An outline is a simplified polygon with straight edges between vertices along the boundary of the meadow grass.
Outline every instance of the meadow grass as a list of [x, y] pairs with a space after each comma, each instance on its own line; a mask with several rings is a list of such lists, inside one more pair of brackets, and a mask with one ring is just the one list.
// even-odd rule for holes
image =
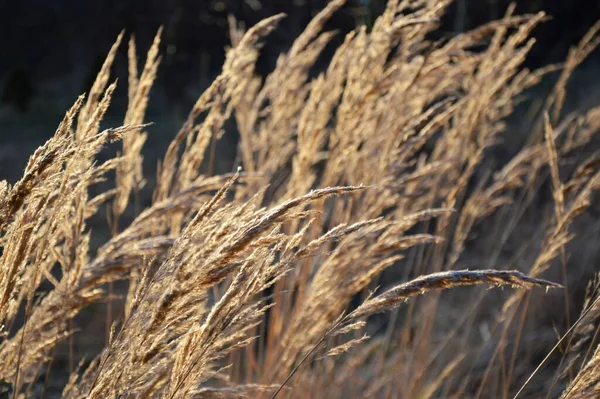
[[[593, 398], [600, 395], [600, 354], [595, 350], [600, 305], [592, 283], [579, 319], [572, 314], [583, 266], [572, 262], [568, 251], [578, 240], [574, 226], [588, 212], [600, 183], [600, 154], [593, 148], [600, 125], [600, 107], [567, 114], [563, 110], [569, 77], [600, 42], [597, 23], [561, 64], [531, 71], [522, 66], [534, 42], [530, 32], [547, 17], [543, 13], [515, 16], [511, 7], [502, 19], [440, 41], [430, 41], [449, 0], [393, 0], [369, 30], [362, 26], [348, 34], [320, 73], [312, 74], [317, 59], [336, 34], [322, 29], [344, 0], [333, 0], [317, 15], [264, 79], [254, 69], [266, 36], [285, 20], [284, 14], [267, 18], [244, 33], [231, 21], [231, 44], [221, 73], [198, 99], [158, 166], [151, 204], [126, 225], [123, 216], [146, 183], [142, 172], [143, 146], [152, 129], [145, 117], [152, 86], [160, 67], [160, 29], [141, 67], [133, 37], [128, 42], [128, 104], [121, 127], [99, 129], [115, 89], [110, 72], [125, 35], [118, 36], [91, 90], [69, 109], [53, 136], [31, 156], [21, 179], [14, 184], [0, 182], [0, 377], [12, 397], [44, 396], [56, 373], [70, 373], [62, 397], [147, 397], [304, 397], [485, 398], [536, 397]], [[506, 122], [528, 90], [554, 71], [561, 73], [553, 90], [530, 117], [529, 134], [520, 141], [521, 148], [506, 159], [498, 159], [492, 150], [516, 134]], [[77, 316], [96, 303], [106, 303], [107, 335], [101, 352], [89, 354], [77, 353]], [[214, 145], [233, 125], [239, 133], [238, 156], [231, 174], [207, 174], [206, 161], [219, 156]], [[107, 209], [111, 236], [97, 251], [92, 251], [90, 219]], [[100, 163], [98, 152], [113, 141], [122, 143], [120, 154]], [[69, 370], [56, 371], [56, 347], [68, 346]], [[455, 287], [481, 285], [517, 288], [503, 292]], [[111, 180], [114, 187], [92, 197], [90, 187]], [[113, 284], [125, 281], [128, 288], [122, 294]]]

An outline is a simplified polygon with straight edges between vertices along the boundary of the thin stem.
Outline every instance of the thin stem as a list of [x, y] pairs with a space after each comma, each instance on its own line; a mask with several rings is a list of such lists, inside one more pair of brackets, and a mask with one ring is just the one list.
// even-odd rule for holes
[[305, 355], [289, 374], [287, 377], [273, 394], [270, 399], [275, 399], [276, 397], [287, 383], [293, 376], [296, 372], [308, 358], [309, 356], [313, 354], [318, 347], [324, 342], [329, 335], [343, 323], [345, 319], [341, 318], [335, 325], [329, 329], [317, 343], [312, 347], [310, 351], [305, 354]]
[[[534, 376], [543, 366], [553, 353], [559, 346], [562, 342], [575, 328], [581, 321], [591, 310], [600, 300], [600, 295], [594, 302], [584, 311], [578, 319], [567, 331], [544, 358], [536, 368], [531, 374], [513, 398], [513, 399], [517, 399], [518, 397]], [[564, 397], [568, 397], [569, 391], [565, 392]]]

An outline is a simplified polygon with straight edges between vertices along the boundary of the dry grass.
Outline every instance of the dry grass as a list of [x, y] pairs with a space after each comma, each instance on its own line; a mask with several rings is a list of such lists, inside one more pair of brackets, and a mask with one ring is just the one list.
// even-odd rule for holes
[[[129, 102], [121, 128], [99, 130], [115, 88], [109, 73], [124, 35], [119, 36], [90, 92], [76, 101], [52, 137], [32, 155], [21, 179], [13, 185], [0, 182], [0, 380], [11, 386], [13, 398], [43, 395], [51, 383], [56, 347], [67, 341], [71, 377], [63, 392], [63, 397], [397, 397], [401, 398], [464, 397], [512, 397], [557, 340], [540, 315], [564, 315], [555, 327], [560, 335], [571, 326], [573, 278], [579, 273], [568, 257], [576, 220], [587, 211], [600, 184], [599, 153], [588, 150], [600, 128], [600, 107], [569, 116], [561, 112], [570, 74], [597, 47], [599, 23], [569, 55], [555, 88], [532, 122], [533, 131], [517, 154], [499, 164], [490, 150], [511, 133], [505, 122], [525, 91], [561, 65], [530, 72], [521, 66], [534, 42], [530, 34], [546, 15], [512, 15], [441, 42], [427, 41], [449, 1], [431, 0], [391, 1], [370, 31], [360, 28], [346, 36], [323, 72], [313, 79], [310, 69], [334, 35], [322, 26], [345, 1], [333, 0], [312, 21], [264, 81], [253, 70], [264, 39], [285, 16], [269, 17], [244, 33], [232, 26], [232, 42], [221, 74], [199, 98], [159, 165], [152, 204], [126, 226], [119, 223], [133, 196], [144, 186], [141, 151], [149, 130], [144, 120], [150, 90], [160, 64], [158, 31], [140, 74], [134, 38], [129, 40]], [[561, 347], [565, 362], [540, 370], [519, 396], [539, 397], [540, 390], [567, 398], [596, 397], [600, 391], [600, 354], [583, 352], [595, 345], [599, 303], [591, 290], [582, 315]], [[100, 354], [75, 366], [84, 355], [76, 352], [76, 317], [86, 306], [107, 301], [107, 341]], [[229, 120], [234, 120], [240, 134], [238, 171], [229, 175], [209, 176], [202, 167]], [[112, 237], [94, 253], [90, 248], [90, 217], [107, 208]], [[507, 296], [478, 291], [440, 293], [445, 289], [482, 284], [520, 288]], [[103, 146], [115, 140], [122, 141], [122, 154], [99, 165], [95, 158]], [[115, 187], [93, 198], [89, 189], [114, 173]], [[535, 286], [558, 287], [541, 276], [556, 280], [566, 288], [548, 295], [524, 290]], [[380, 291], [376, 286], [382, 273], [403, 283]], [[127, 280], [128, 292], [117, 293], [112, 283]], [[39, 295], [41, 284], [50, 284], [52, 288]]]

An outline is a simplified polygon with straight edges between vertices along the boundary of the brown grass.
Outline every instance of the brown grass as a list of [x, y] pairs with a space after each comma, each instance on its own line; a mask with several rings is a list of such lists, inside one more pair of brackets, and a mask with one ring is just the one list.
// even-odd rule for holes
[[[90, 92], [77, 100], [51, 138], [32, 155], [21, 179], [13, 185], [0, 181], [0, 380], [11, 387], [13, 397], [43, 396], [60, 366], [53, 361], [66, 342], [70, 378], [62, 393], [64, 397], [398, 397], [402, 398], [463, 397], [510, 397], [518, 391], [557, 340], [543, 315], [562, 316], [552, 320], [559, 336], [571, 327], [572, 290], [579, 288], [570, 276], [580, 273], [568, 258], [579, 216], [586, 213], [600, 184], [599, 153], [588, 150], [600, 128], [600, 108], [566, 116], [562, 110], [569, 76], [598, 44], [598, 24], [570, 53], [554, 90], [541, 108], [521, 149], [508, 160], [497, 160], [490, 150], [512, 132], [505, 121], [514, 111], [524, 91], [561, 66], [532, 71], [521, 67], [534, 42], [530, 32], [546, 18], [544, 14], [513, 16], [511, 7], [503, 19], [437, 43], [428, 40], [449, 2], [436, 0], [391, 1], [369, 32], [363, 26], [347, 35], [323, 71], [313, 79], [310, 70], [335, 33], [322, 31], [326, 22], [345, 1], [333, 0], [312, 21], [264, 81], [254, 71], [263, 40], [285, 17], [277, 14], [244, 32], [232, 26], [232, 42], [222, 72], [200, 97], [160, 163], [152, 203], [127, 226], [119, 220], [144, 185], [142, 149], [151, 128], [144, 122], [151, 87], [160, 67], [160, 30], [139, 73], [135, 39], [129, 39], [129, 102], [121, 128], [99, 129], [115, 89], [109, 73], [124, 35], [119, 36]], [[519, 396], [536, 397], [542, 391], [568, 398], [599, 396], [600, 354], [583, 352], [596, 344], [598, 305], [591, 290], [583, 314], [561, 346], [565, 363], [540, 368]], [[106, 301], [106, 345], [89, 360], [77, 351], [77, 317], [87, 306]], [[234, 120], [240, 135], [237, 173], [210, 176], [203, 166], [230, 119]], [[111, 239], [92, 252], [90, 218], [108, 208]], [[506, 295], [446, 289], [482, 284], [520, 288]], [[95, 158], [104, 145], [119, 140], [123, 152], [101, 164]], [[115, 172], [114, 188], [92, 198], [89, 189]], [[566, 289], [547, 294], [526, 288], [560, 286], [541, 277], [557, 280]], [[114, 289], [116, 281], [127, 281], [127, 292]], [[390, 280], [405, 282], [379, 291], [377, 284], [388, 285]], [[52, 287], [39, 296], [43, 282]]]

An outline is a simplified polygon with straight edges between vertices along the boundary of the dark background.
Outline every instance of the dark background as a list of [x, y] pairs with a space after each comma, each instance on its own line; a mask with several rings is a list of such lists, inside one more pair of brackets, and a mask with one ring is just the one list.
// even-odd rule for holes
[[[146, 168], [154, 171], [155, 160], [162, 152], [199, 94], [219, 72], [229, 40], [226, 16], [230, 13], [248, 27], [263, 18], [284, 11], [289, 16], [270, 37], [260, 61], [259, 72], [265, 74], [273, 65], [278, 53], [285, 50], [317, 11], [327, 4], [325, 0], [0, 0], [0, 177], [14, 182], [20, 175], [29, 154], [52, 134], [63, 114], [79, 94], [88, 90], [109, 48], [121, 29], [136, 35], [139, 56], [143, 56], [159, 26], [164, 26], [162, 49], [163, 59], [156, 84], [152, 92], [147, 120], [156, 123], [150, 130]], [[537, 67], [564, 59], [570, 46], [576, 43], [600, 16], [600, 0], [522, 0], [517, 2], [517, 13], [545, 11], [554, 18], [535, 31], [538, 42], [527, 62], [528, 67]], [[438, 34], [444, 36], [475, 27], [485, 22], [502, 17], [509, 3], [505, 0], [457, 0], [449, 9]], [[360, 23], [369, 25], [384, 6], [385, 0], [349, 0], [346, 6], [332, 18], [326, 29], [339, 29], [339, 37]], [[114, 75], [121, 81], [106, 124], [120, 124], [126, 104], [126, 39], [114, 67]]]
[[[269, 37], [258, 64], [258, 72], [264, 75], [274, 66], [277, 55], [288, 48], [316, 12], [326, 4], [327, 0], [0, 0], [0, 178], [13, 183], [20, 177], [29, 155], [52, 135], [67, 109], [80, 94], [88, 90], [110, 47], [121, 30], [136, 36], [139, 57], [143, 59], [159, 26], [165, 26], [161, 51], [163, 57], [156, 83], [151, 92], [146, 121], [153, 121], [144, 152], [144, 169], [149, 182], [146, 195], [151, 191], [156, 164], [197, 98], [220, 71], [229, 40], [227, 16], [231, 13], [247, 27], [275, 13], [285, 12], [289, 15]], [[534, 68], [564, 60], [568, 51], [600, 17], [600, 0], [518, 0], [516, 14], [546, 11], [552, 18], [534, 31], [537, 43], [526, 62], [527, 67]], [[445, 37], [502, 17], [509, 4], [507, 0], [457, 0], [450, 7], [435, 36]], [[600, 51], [597, 50], [579, 69], [570, 82], [566, 108], [583, 110], [600, 103]], [[348, 0], [347, 5], [334, 16], [325, 28], [339, 30], [338, 42], [344, 33], [361, 24], [370, 25], [385, 4], [385, 0]], [[116, 127], [122, 123], [127, 101], [127, 83], [126, 36], [114, 65], [113, 76], [119, 78], [119, 86], [103, 125]], [[234, 158], [236, 133], [227, 131], [216, 160], [217, 172], [219, 163], [226, 165]], [[104, 336], [103, 319], [93, 322], [95, 311], [104, 312], [104, 305], [100, 304], [79, 316], [78, 324], [100, 333], [91, 337]], [[557, 78], [555, 73], [529, 94], [533, 101], [542, 99]], [[110, 237], [105, 221], [98, 221], [92, 246], [96, 247]], [[519, 134], [528, 133], [517, 128], [526, 113], [525, 108], [517, 110], [508, 125]], [[82, 334], [76, 345], [86, 350], [99, 343], [82, 341], [90, 335]], [[68, 376], [55, 373], [57, 393]], [[57, 356], [56, 369], [65, 369], [66, 356]], [[323, 58], [317, 70], [326, 64]]]
[[[228, 42], [227, 15], [231, 13], [247, 27], [268, 16], [284, 11], [289, 15], [269, 38], [258, 67], [260, 73], [265, 74], [273, 67], [277, 54], [285, 50], [327, 0], [0, 0], [0, 178], [14, 182], [21, 174], [27, 158], [34, 149], [52, 135], [63, 114], [79, 94], [88, 90], [108, 50], [121, 29], [136, 35], [139, 56], [144, 56], [159, 26], [164, 26], [162, 49], [163, 59], [156, 84], [152, 91], [147, 120], [154, 122], [146, 148], [146, 171], [151, 174], [155, 169], [156, 160], [163, 152], [197, 97], [219, 72]], [[526, 64], [532, 68], [563, 60], [570, 46], [576, 43], [600, 16], [600, 0], [519, 0], [516, 13], [546, 11], [553, 18], [534, 32], [538, 41]], [[450, 7], [437, 35], [446, 36], [475, 27], [488, 21], [502, 17], [509, 3], [505, 0], [457, 0]], [[347, 5], [333, 17], [326, 28], [339, 30], [338, 40], [346, 32], [360, 24], [369, 24], [384, 7], [385, 0], [348, 0]], [[121, 124], [126, 104], [126, 39], [122, 45], [112, 73], [121, 81], [105, 123], [109, 125]], [[597, 73], [600, 57], [597, 51], [586, 64], [574, 91], [576, 105], [598, 103], [599, 90], [590, 89], [598, 79], [589, 78]], [[235, 147], [235, 132], [229, 144]]]

